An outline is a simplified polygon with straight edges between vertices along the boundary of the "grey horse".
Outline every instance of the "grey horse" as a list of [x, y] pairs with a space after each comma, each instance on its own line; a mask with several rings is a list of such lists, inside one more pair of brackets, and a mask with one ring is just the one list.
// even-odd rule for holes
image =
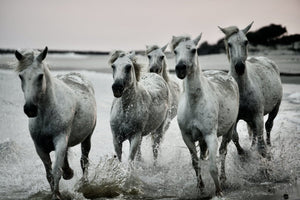
[[[169, 121], [173, 119], [177, 114], [178, 103], [180, 92], [180, 88], [177, 82], [176, 82], [170, 78], [167, 67], [166, 61], [166, 57], [165, 53], [164, 53], [168, 45], [168, 44], [160, 48], [156, 45], [146, 46], [146, 53], [149, 61], [149, 65], [148, 68], [149, 72], [156, 73], [163, 77], [164, 79], [167, 83], [169, 87], [170, 93], [170, 102], [171, 100], [169, 111]], [[166, 129], [168, 128], [170, 123], [168, 123]]]
[[[41, 52], [33, 50], [16, 51], [15, 55], [18, 60], [18, 65], [16, 69], [21, 80], [21, 84], [25, 99], [24, 112], [29, 118], [29, 128], [36, 150], [44, 165], [46, 172], [46, 176], [50, 185], [52, 193], [52, 199], [60, 199], [59, 186], [59, 182], [62, 175], [65, 180], [73, 178], [73, 171], [69, 165], [67, 155], [68, 148], [81, 143], [82, 156], [81, 157], [81, 165], [84, 179], [87, 178], [88, 156], [91, 145], [91, 138], [96, 122], [96, 104], [92, 85], [79, 74], [75, 73], [71, 73], [63, 76], [55, 77], [51, 75], [47, 65], [44, 60], [47, 54], [47, 47]], [[49, 153], [55, 150], [55, 161], [53, 169], [51, 159]]]
[[196, 149], [195, 142], [199, 141], [201, 152], [202, 155], [208, 148], [209, 152], [210, 168], [210, 173], [214, 181], [216, 189], [216, 195], [221, 196], [222, 192], [219, 180], [218, 169], [216, 163], [216, 157], [218, 146], [217, 137], [222, 136], [222, 141], [219, 150], [221, 157], [221, 174], [220, 178], [222, 184], [226, 180], [225, 171], [225, 160], [227, 152], [227, 146], [231, 139], [232, 133], [237, 119], [239, 103], [239, 95], [238, 86], [236, 82], [232, 77], [225, 73], [220, 71], [207, 71], [203, 73], [199, 65], [197, 52], [196, 48], [201, 37], [201, 34], [193, 40], [186, 36], [172, 37], [171, 46], [175, 54], [176, 74], [178, 78], [183, 79], [184, 83], [184, 90], [179, 102], [177, 117], [179, 126], [183, 139], [189, 150], [192, 158], [192, 163], [196, 174], [198, 186], [202, 192], [204, 185], [201, 176], [201, 169], [199, 165], [199, 160]]
[[134, 160], [136, 152], [139, 150], [142, 139], [142, 137], [151, 133], [154, 139], [153, 144], [153, 154], [156, 161], [157, 155], [157, 149], [159, 146], [167, 119], [167, 114], [169, 106], [169, 90], [167, 84], [161, 76], [153, 73], [147, 73], [141, 77], [141, 65], [136, 60], [135, 52], [127, 53], [120, 51], [116, 51], [111, 54], [109, 62], [113, 70], [113, 74], [114, 82], [112, 86], [113, 93], [115, 97], [112, 104], [110, 118], [110, 122], [113, 138], [114, 147], [119, 160], [121, 161], [122, 149], [122, 143], [128, 139], [130, 143], [130, 150], [129, 157], [130, 161]]
[[[265, 126], [267, 137], [266, 141], [268, 145], [271, 145], [270, 133], [272, 129], [274, 120], [277, 115], [282, 99], [282, 86], [278, 66], [271, 60], [265, 57], [252, 57], [248, 58], [248, 41], [246, 35], [253, 23], [253, 22], [244, 29], [240, 30], [235, 26], [224, 28], [219, 27], [221, 31], [225, 34], [225, 44], [226, 50], [230, 64], [229, 74], [232, 75], [239, 85], [240, 99], [239, 113], [238, 120], [242, 119], [247, 122], [251, 134], [253, 130], [253, 136], [252, 147], [256, 142], [256, 136], [258, 139], [258, 150], [262, 156], [266, 157], [266, 146], [264, 140], [263, 131], [264, 115], [269, 114]], [[236, 144], [238, 144], [238, 135], [235, 128], [235, 133], [233, 139]], [[243, 149], [239, 149], [239, 154], [243, 153]]]

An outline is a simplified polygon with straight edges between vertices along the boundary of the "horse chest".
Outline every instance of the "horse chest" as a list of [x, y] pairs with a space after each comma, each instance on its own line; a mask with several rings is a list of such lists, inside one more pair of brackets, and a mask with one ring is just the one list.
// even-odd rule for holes
[[39, 147], [43, 149], [47, 152], [50, 152], [54, 150], [55, 149], [54, 146], [53, 139], [54, 135], [53, 135], [51, 130], [46, 128], [44, 128], [40, 125], [41, 126], [37, 125], [35, 127], [31, 127], [30, 125], [30, 133], [33, 140], [35, 144], [39, 146]]
[[130, 110], [124, 110], [117, 112], [119, 113], [114, 112], [111, 116], [111, 121], [110, 123], [114, 133], [115, 134], [119, 137], [121, 141], [128, 139], [129, 137], [133, 135], [137, 132], [142, 131], [143, 127], [142, 128], [143, 122], [143, 117], [141, 116], [142, 112], [136, 112], [132, 110], [128, 109]]
[[198, 138], [200, 133], [208, 133], [214, 128], [218, 118], [218, 113], [217, 111], [211, 102], [209, 102], [204, 99], [197, 101], [197, 103], [191, 105], [191, 101], [186, 101], [184, 97], [183, 99], [179, 104], [178, 113], [178, 121], [180, 128], [191, 134], [193, 134], [193, 138]]
[[263, 104], [261, 94], [260, 96], [259, 91], [255, 91], [254, 89], [250, 89], [240, 92], [240, 100], [239, 113], [239, 117], [237, 118], [244, 119], [252, 119], [252, 118], [255, 114], [260, 112], [263, 111]]

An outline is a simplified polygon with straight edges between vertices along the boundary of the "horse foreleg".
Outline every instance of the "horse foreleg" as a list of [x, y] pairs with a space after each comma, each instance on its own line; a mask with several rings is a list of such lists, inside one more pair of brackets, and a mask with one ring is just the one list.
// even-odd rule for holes
[[219, 196], [223, 196], [219, 181], [218, 173], [218, 169], [216, 163], [216, 156], [218, 145], [217, 136], [217, 132], [215, 131], [217, 130], [213, 131], [209, 134], [205, 134], [204, 137], [205, 140], [208, 147], [209, 152], [210, 168], [210, 173], [214, 181], [216, 189], [216, 195]]
[[53, 168], [54, 186], [53, 195], [52, 199], [60, 199], [59, 186], [59, 182], [61, 178], [62, 172], [62, 168], [64, 163], [65, 157], [67, 150], [67, 142], [68, 144], [67, 138], [65, 134], [64, 134], [54, 139], [55, 151], [55, 159], [56, 157], [55, 163]]
[[257, 136], [258, 142], [257, 149], [258, 147], [258, 152], [264, 157], [268, 156], [267, 155], [266, 146], [264, 141], [263, 128], [264, 121], [263, 118], [263, 114], [261, 113], [254, 117], [253, 122], [253, 134]]
[[271, 146], [271, 142], [270, 135], [273, 125], [273, 122], [278, 113], [280, 105], [281, 102], [280, 101], [270, 113], [269, 112], [268, 118], [265, 124], [265, 126], [267, 137], [266, 139], [267, 145]]
[[74, 174], [73, 170], [70, 168], [68, 161], [68, 151], [66, 151], [66, 154], [64, 159], [64, 163], [62, 168], [63, 172], [63, 178], [66, 180], [68, 180], [72, 178]]
[[207, 145], [203, 137], [202, 136], [199, 140], [199, 144], [201, 152], [200, 157], [202, 160], [207, 160], [208, 158], [208, 152], [209, 154], [207, 147]]
[[152, 135], [153, 144], [152, 145], [154, 159], [155, 163], [157, 161], [158, 153], [162, 137], [163, 137], [163, 133], [165, 129], [165, 124], [163, 123]]
[[81, 150], [82, 154], [81, 159], [80, 161], [83, 174], [83, 179], [86, 180], [87, 180], [88, 176], [88, 170], [89, 160], [88, 158], [91, 147], [91, 135], [89, 135], [81, 144]]
[[203, 192], [204, 184], [201, 175], [201, 167], [199, 165], [199, 159], [197, 155], [197, 152], [195, 144], [192, 140], [190, 136], [191, 135], [185, 134], [187, 133], [182, 132], [182, 137], [184, 141], [190, 152], [192, 161], [192, 164], [196, 174], [198, 187], [199, 187], [200, 191]]
[[234, 127], [232, 134], [232, 139], [237, 149], [238, 154], [240, 155], [244, 155], [244, 151], [242, 147], [240, 146], [239, 142], [239, 138], [238, 133], [236, 129], [237, 129], [237, 125], [238, 121], [237, 121]]
[[225, 186], [226, 176], [225, 165], [225, 161], [227, 153], [227, 146], [228, 144], [231, 140], [232, 135], [235, 127], [235, 125], [233, 125], [230, 129], [227, 134], [222, 136], [222, 141], [219, 149], [219, 153], [221, 157], [221, 173], [220, 177], [221, 185]]
[[142, 137], [141, 133], [137, 133], [137, 134], [131, 137], [130, 140], [130, 147], [129, 158], [132, 162], [134, 160], [136, 152], [137, 152], [139, 145], [141, 145]]
[[122, 141], [120, 141], [113, 133], [113, 142], [115, 151], [119, 160], [120, 161], [121, 161], [122, 155]]
[[49, 153], [47, 153], [41, 148], [36, 144], [35, 145], [36, 151], [43, 163], [46, 171], [46, 176], [50, 186], [52, 192], [53, 192], [54, 186], [54, 182], [52, 172], [52, 166], [51, 166], [52, 164], [51, 159]]
[[251, 147], [254, 147], [256, 143], [256, 138], [258, 137], [254, 134], [250, 124], [248, 122], [247, 124], [247, 128], [249, 136], [249, 139], [252, 140]]

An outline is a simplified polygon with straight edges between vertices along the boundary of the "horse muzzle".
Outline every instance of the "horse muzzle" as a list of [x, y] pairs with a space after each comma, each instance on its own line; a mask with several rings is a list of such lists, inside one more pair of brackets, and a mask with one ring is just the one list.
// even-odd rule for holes
[[150, 68], [150, 72], [153, 73], [159, 74], [159, 68], [155, 66], [154, 66]]
[[175, 68], [176, 74], [179, 79], [184, 79], [186, 77], [187, 71], [187, 66], [185, 64], [179, 63], [178, 63]]
[[246, 64], [240, 61], [238, 62], [237, 62], [235, 66], [235, 70], [238, 75], [243, 75], [245, 71], [245, 67], [247, 67], [244, 65]]
[[116, 98], [118, 98], [122, 96], [124, 89], [124, 85], [119, 83], [114, 83], [112, 86], [113, 93]]
[[24, 113], [30, 118], [32, 118], [36, 117], [38, 113], [38, 109], [36, 105], [29, 103], [30, 104], [26, 103], [23, 108], [24, 109]]

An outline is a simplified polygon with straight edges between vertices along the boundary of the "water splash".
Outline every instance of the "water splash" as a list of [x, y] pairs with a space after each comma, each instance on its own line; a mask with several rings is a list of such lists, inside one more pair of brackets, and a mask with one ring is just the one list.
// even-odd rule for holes
[[122, 194], [129, 195], [141, 195], [143, 194], [141, 186], [141, 182], [139, 178], [135, 173], [134, 167], [133, 167], [132, 163], [123, 163], [119, 162], [117, 158], [114, 157], [110, 158], [106, 156], [101, 158], [98, 164], [89, 176], [89, 181], [87, 182], [82, 181], [82, 180], [77, 183], [75, 187], [77, 191], [82, 193], [87, 198], [92, 198], [106, 197], [110, 198], [118, 196]]

